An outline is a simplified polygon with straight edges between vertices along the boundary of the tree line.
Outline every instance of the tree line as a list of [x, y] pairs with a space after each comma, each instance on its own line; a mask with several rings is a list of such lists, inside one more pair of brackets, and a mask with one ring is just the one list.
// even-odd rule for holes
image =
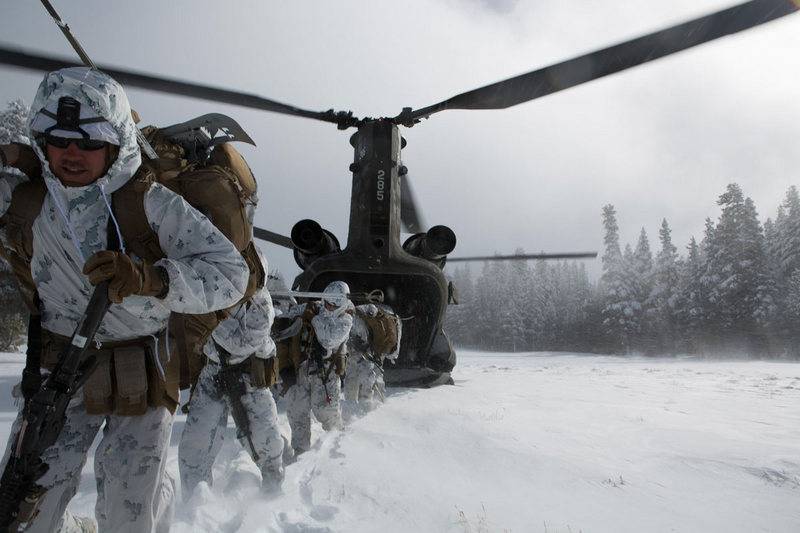
[[754, 357], [800, 357], [800, 195], [794, 186], [787, 191], [775, 218], [760, 222], [753, 200], [745, 196], [739, 184], [730, 184], [717, 200], [721, 210], [718, 220], [707, 219], [700, 243], [693, 236], [682, 255], [673, 243], [670, 226], [664, 218], [659, 231], [657, 251], [652, 251], [647, 233], [643, 228], [634, 247], [620, 243], [617, 213], [613, 205], [603, 206], [604, 250], [602, 257], [602, 275], [597, 282], [591, 282], [583, 264], [574, 262], [485, 262], [478, 273], [465, 265], [448, 272], [459, 294], [460, 306], [450, 306], [444, 327], [456, 345], [487, 350], [514, 351], [552, 350], [626, 354], [712, 354]]

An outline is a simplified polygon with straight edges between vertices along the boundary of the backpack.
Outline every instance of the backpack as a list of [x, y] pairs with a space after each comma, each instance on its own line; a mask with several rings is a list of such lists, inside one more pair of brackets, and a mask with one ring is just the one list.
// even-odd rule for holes
[[390, 354], [396, 351], [399, 338], [398, 323], [397, 317], [379, 308], [375, 316], [371, 316], [363, 311], [357, 309], [358, 316], [365, 322], [370, 333], [371, 343], [376, 355], [385, 355]]
[[316, 303], [310, 301], [306, 306], [302, 314], [294, 318], [277, 317], [273, 323], [272, 329], [272, 333], [276, 334], [282, 330], [289, 327], [295, 320], [299, 319], [303, 322], [298, 332], [292, 336], [280, 340], [276, 342], [276, 353], [279, 364], [279, 370], [283, 370], [289, 368], [296, 370], [307, 357], [307, 350], [308, 346], [313, 340], [315, 333], [311, 325], [311, 321], [318, 310]]
[[[180, 144], [162, 134], [162, 129], [150, 127], [141, 130], [159, 156], [158, 160], [144, 161], [136, 173], [126, 184], [111, 195], [113, 211], [128, 249], [143, 260], [154, 262], [165, 257], [157, 236], [148, 223], [144, 208], [144, 197], [150, 186], [156, 182], [179, 194], [191, 205], [208, 217], [242, 254], [249, 268], [248, 285], [243, 299], [235, 305], [249, 299], [265, 285], [266, 275], [252, 239], [252, 226], [247, 217], [247, 208], [256, 202], [256, 181], [244, 158], [227, 142], [212, 141], [210, 154], [200, 151], [205, 157], [186, 158], [187, 150]], [[30, 269], [32, 254], [32, 227], [40, 212], [47, 190], [40, 174], [14, 189], [10, 207], [0, 221], [6, 230], [6, 241], [0, 253], [10, 264], [19, 284], [22, 295], [31, 312], [38, 313], [35, 288]], [[180, 388], [188, 388], [195, 383], [204, 363], [203, 347], [211, 333], [227, 315], [227, 309], [199, 315], [172, 313], [169, 319], [170, 335], [176, 339], [179, 357], [173, 359], [180, 367]]]

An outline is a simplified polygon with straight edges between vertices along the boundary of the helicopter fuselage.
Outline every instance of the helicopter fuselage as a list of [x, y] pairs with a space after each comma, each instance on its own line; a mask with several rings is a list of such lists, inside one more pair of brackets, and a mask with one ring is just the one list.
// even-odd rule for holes
[[292, 288], [305, 291], [322, 291], [330, 281], [341, 280], [347, 282], [353, 292], [368, 292], [377, 288], [384, 292], [384, 300], [404, 321], [400, 353], [394, 365], [386, 365], [385, 379], [391, 384], [415, 383], [419, 385], [449, 378], [449, 372], [455, 363], [455, 354], [441, 327], [448, 303], [448, 283], [439, 263], [409, 254], [401, 245], [400, 181], [405, 173], [400, 157], [403, 142], [398, 127], [387, 118], [364, 122], [350, 139], [356, 155], [350, 169], [353, 174], [349, 231], [346, 249], [339, 251], [335, 237], [329, 234], [327, 245], [312, 255], [295, 254], [303, 271], [295, 280]]

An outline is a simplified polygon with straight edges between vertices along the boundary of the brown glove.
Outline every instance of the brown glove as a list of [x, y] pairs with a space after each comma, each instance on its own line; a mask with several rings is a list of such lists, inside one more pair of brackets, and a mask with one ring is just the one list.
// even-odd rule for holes
[[27, 145], [18, 143], [11, 143], [13, 144], [0, 145], [0, 162], [4, 165], [14, 167], [21, 171], [30, 178], [41, 175], [41, 165], [39, 159], [33, 149], [33, 148]]
[[152, 296], [162, 298], [168, 293], [168, 278], [163, 267], [155, 266], [143, 261], [135, 261], [128, 255], [112, 251], [101, 251], [91, 256], [84, 266], [83, 273], [88, 276], [90, 283], [97, 285], [103, 281], [109, 280], [108, 296], [111, 302], [119, 304], [126, 297], [131, 295]]

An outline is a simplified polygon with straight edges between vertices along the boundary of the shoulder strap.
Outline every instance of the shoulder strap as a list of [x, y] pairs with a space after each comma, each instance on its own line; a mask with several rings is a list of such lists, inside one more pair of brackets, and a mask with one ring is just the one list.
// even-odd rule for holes
[[150, 262], [154, 262], [166, 256], [159, 244], [158, 236], [151, 227], [147, 218], [144, 206], [144, 196], [155, 181], [155, 175], [147, 167], [142, 167], [126, 184], [112, 194], [112, 207], [114, 215], [118, 222], [126, 247], [137, 256]]
[[43, 204], [47, 191], [44, 181], [40, 178], [35, 178], [30, 181], [20, 184], [14, 189], [9, 209], [0, 219], [0, 224], [4, 229], [6, 237], [5, 245], [1, 246], [0, 254], [8, 261], [17, 280], [23, 298], [31, 313], [38, 314], [36, 290], [31, 271], [31, 262], [33, 251], [33, 224], [41, 212]]

